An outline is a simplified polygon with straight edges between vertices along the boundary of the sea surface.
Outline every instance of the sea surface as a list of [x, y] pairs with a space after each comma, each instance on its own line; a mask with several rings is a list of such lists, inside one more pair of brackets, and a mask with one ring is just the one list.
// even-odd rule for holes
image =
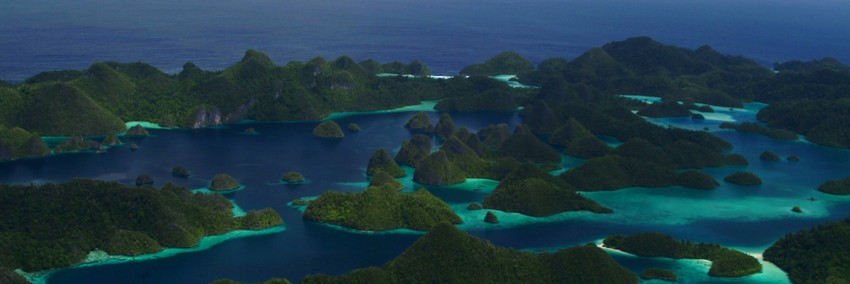
[[515, 50], [534, 62], [553, 57], [575, 58], [589, 48], [644, 34], [664, 43], [691, 48], [707, 44], [724, 53], [747, 56], [767, 65], [788, 60], [808, 60], [831, 56], [850, 64], [850, 25], [845, 17], [850, 14], [850, 2], [843, 0], [800, 1], [796, 0], [680, 0], [653, 0], [637, 1], [615, 0], [427, 0], [367, 0], [355, 1], [333, 0], [185, 0], [177, 1], [155, 0], [142, 1], [122, 0], [42, 0], [20, 1], [0, 1], [0, 80], [19, 82], [41, 71], [84, 68], [97, 61], [147, 62], [173, 74], [188, 60], [207, 70], [222, 69], [239, 60], [247, 49], [252, 48], [268, 53], [280, 66], [291, 61], [306, 61], [318, 56], [330, 59], [345, 54], [359, 61], [371, 58], [384, 62], [422, 60], [438, 75], [455, 75], [463, 66], [481, 62], [502, 51]]
[[[30, 1], [0, 1], [0, 79], [17, 83], [43, 70], [82, 69], [97, 61], [147, 62], [173, 74], [188, 60], [213, 71], [236, 62], [249, 47], [268, 53], [280, 65], [292, 60], [305, 61], [317, 56], [332, 58], [346, 54], [357, 60], [401, 61], [422, 60], [437, 74], [454, 75], [464, 66], [482, 61], [504, 50], [516, 50], [535, 63], [549, 57], [575, 58], [590, 47], [645, 34], [662, 42], [692, 48], [707, 44], [724, 53], [747, 56], [767, 65], [793, 59], [808, 60], [831, 56], [850, 64], [850, 1], [736, 0], [560, 1], [556, 0], [492, 1], [331, 0], [163, 1], [34, 0]], [[282, 123], [241, 123], [218, 128], [191, 130], [151, 130], [151, 137], [123, 139], [140, 145], [135, 153], [125, 145], [108, 149], [106, 154], [80, 153], [0, 163], [0, 183], [62, 182], [79, 176], [130, 183], [141, 173], [153, 176], [158, 186], [170, 181], [201, 190], [215, 173], [226, 172], [239, 179], [246, 188], [224, 195], [246, 210], [273, 207], [286, 221], [283, 229], [226, 240], [204, 250], [176, 254], [170, 257], [59, 270], [42, 276], [49, 283], [206, 283], [220, 277], [252, 282], [280, 276], [295, 280], [314, 273], [341, 274], [354, 269], [388, 262], [422, 235], [406, 231], [364, 233], [303, 221], [299, 209], [287, 204], [294, 199], [319, 195], [326, 190], [357, 191], [366, 185], [365, 169], [370, 153], [383, 146], [394, 152], [412, 135], [401, 126], [419, 107], [397, 111], [333, 116], [342, 125], [355, 121], [364, 129], [338, 142], [318, 140], [309, 135], [316, 122]], [[777, 141], [758, 135], [717, 129], [722, 121], [752, 121], [761, 104], [749, 104], [744, 110], [719, 108], [704, 121], [685, 119], [651, 120], [661, 125], [708, 130], [736, 145], [732, 151], [750, 159], [750, 166], [709, 169], [708, 173], [718, 179], [738, 170], [753, 171], [765, 180], [765, 185], [748, 189], [724, 183], [717, 190], [703, 191], [680, 188], [635, 188], [584, 194], [617, 212], [606, 216], [575, 212], [540, 218], [497, 212], [502, 223], [494, 226], [482, 223], [483, 212], [466, 212], [468, 202], [480, 202], [497, 184], [489, 180], [474, 180], [451, 187], [428, 187], [434, 194], [451, 204], [466, 222], [459, 228], [502, 246], [532, 251], [546, 251], [598, 241], [608, 235], [658, 231], [695, 241], [716, 242], [757, 255], [786, 233], [850, 216], [850, 198], [825, 195], [814, 190], [822, 181], [845, 177], [850, 171], [850, 152], [800, 141]], [[638, 273], [648, 267], [669, 268], [689, 282], [787, 283], [786, 276], [767, 262], [764, 273], [742, 279], [710, 278], [705, 262], [635, 257], [611, 251], [617, 261]], [[499, 122], [515, 125], [521, 121], [515, 113], [453, 113], [456, 124], [474, 130]], [[764, 150], [801, 157], [800, 162], [762, 162], [757, 157]], [[302, 172], [310, 181], [299, 185], [280, 184], [280, 176], [293, 169]], [[170, 169], [180, 164], [193, 172], [189, 179], [171, 178]], [[564, 156], [563, 167], [572, 168], [584, 161]], [[402, 180], [410, 191], [418, 187], [408, 177]], [[805, 214], [792, 214], [791, 207], [800, 205]], [[242, 133], [249, 126], [258, 130], [256, 136]]]

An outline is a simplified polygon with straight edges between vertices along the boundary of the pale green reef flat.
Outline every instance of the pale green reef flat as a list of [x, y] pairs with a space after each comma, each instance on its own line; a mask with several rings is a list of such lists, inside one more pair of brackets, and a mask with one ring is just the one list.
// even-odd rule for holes
[[240, 185], [240, 186], [234, 189], [230, 190], [215, 191], [210, 189], [207, 187], [192, 189], [193, 194], [194, 193], [213, 194], [225, 194], [235, 192], [242, 190], [246, 188], [244, 185]]
[[15, 270], [22, 275], [33, 284], [47, 284], [50, 276], [57, 271], [72, 268], [77, 268], [142, 261], [170, 257], [178, 254], [187, 253], [205, 250], [232, 239], [269, 234], [278, 233], [284, 231], [285, 227], [281, 225], [262, 230], [236, 230], [223, 234], [203, 237], [199, 242], [197, 246], [190, 248], [168, 248], [156, 253], [137, 256], [130, 256], [110, 255], [103, 251], [97, 250], [90, 252], [85, 260], [81, 263], [71, 267], [31, 273]]
[[517, 88], [538, 88], [540, 87], [526, 85], [512, 79], [518, 79], [517, 75], [510, 74], [506, 74], [504, 75], [499, 75], [489, 76], [489, 78], [504, 82], [510, 86], [510, 87]]
[[168, 127], [164, 127], [152, 122], [142, 121], [130, 121], [125, 123], [125, 127], [129, 129], [130, 128], [137, 125], [140, 125], [145, 128], [150, 129], [173, 129], [175, 128]]
[[329, 120], [339, 119], [341, 118], [358, 115], [379, 114], [389, 113], [408, 112], [417, 112], [421, 111], [428, 112], [435, 112], [435, 106], [441, 100], [433, 100], [431, 101], [421, 101], [420, 104], [401, 107], [393, 109], [364, 112], [339, 112], [333, 113], [324, 119], [322, 121]]

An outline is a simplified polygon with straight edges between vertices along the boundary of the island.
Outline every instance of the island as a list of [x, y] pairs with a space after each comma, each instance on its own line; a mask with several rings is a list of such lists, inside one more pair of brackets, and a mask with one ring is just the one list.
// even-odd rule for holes
[[352, 122], [347, 125], [347, 129], [351, 132], [357, 132], [361, 131], [361, 128], [359, 124], [355, 123]]
[[[4, 217], [0, 222], [4, 229], [0, 236], [0, 262], [6, 269], [21, 269], [28, 272], [35, 272], [74, 265], [84, 260], [88, 252], [99, 249], [113, 255], [124, 255], [133, 256], [158, 252], [167, 247], [194, 247], [203, 236], [220, 234], [239, 229], [262, 229], [282, 224], [282, 220], [276, 212], [270, 209], [249, 212], [245, 217], [234, 217], [231, 202], [219, 195], [194, 194], [187, 188], [169, 183], [158, 189], [151, 186], [129, 187], [119, 183], [84, 179], [75, 179], [65, 183], [37, 185], [0, 185], [0, 198], [5, 205], [0, 207], [0, 212]], [[47, 216], [39, 222], [31, 222], [33, 216]]]
[[842, 179], [836, 180], [830, 180], [823, 183], [818, 187], [818, 191], [829, 194], [836, 195], [850, 195], [850, 177]]
[[645, 257], [666, 257], [676, 259], [686, 258], [693, 259], [709, 259], [712, 263], [708, 273], [710, 276], [727, 277], [742, 277], [761, 272], [762, 266], [756, 258], [739, 251], [722, 247], [716, 244], [704, 243], [694, 243], [686, 241], [678, 241], [667, 235], [660, 233], [642, 233], [629, 236], [617, 235], [607, 237], [603, 242], [604, 246], [610, 248]]
[[430, 116], [425, 112], [418, 112], [407, 121], [404, 126], [408, 129], [414, 132], [425, 133], [430, 133], [434, 131], [434, 128], [431, 122]]
[[770, 151], [765, 151], [761, 153], [759, 157], [761, 160], [768, 161], [778, 161], [782, 159], [776, 154]]
[[764, 259], [773, 263], [786, 272], [793, 283], [840, 283], [850, 278], [850, 272], [847, 268], [847, 264], [850, 263], [850, 245], [847, 241], [850, 237], [850, 219], [845, 219], [840, 221], [824, 224], [787, 235], [777, 241], [764, 252]]
[[56, 153], [70, 152], [87, 151], [101, 151], [104, 149], [103, 145], [96, 141], [87, 139], [81, 136], [71, 136], [66, 139], [54, 148], [53, 151]]
[[127, 130], [125, 134], [126, 136], [135, 137], [145, 137], [149, 135], [149, 133], [143, 126], [139, 125], [136, 125], [131, 127]]
[[340, 139], [344, 137], [344, 133], [339, 125], [335, 122], [331, 120], [326, 121], [321, 123], [314, 128], [311, 134], [316, 137], [323, 138]]
[[664, 269], [653, 268], [642, 271], [639, 277], [645, 280], [660, 280], [672, 282], [676, 282], [678, 280], [678, 276], [672, 271]]
[[153, 186], [154, 182], [153, 178], [149, 175], [141, 175], [136, 178], [135, 183], [136, 186]]
[[457, 229], [452, 225], [443, 223], [435, 226], [399, 256], [381, 267], [372, 267], [355, 270], [349, 274], [340, 276], [312, 275], [303, 279], [301, 283], [319, 284], [330, 283], [542, 283], [638, 283], [638, 276], [621, 266], [602, 250], [592, 244], [563, 249], [556, 252], [538, 254], [498, 247], [487, 241], [479, 239]]
[[101, 142], [101, 144], [107, 146], [113, 146], [122, 144], [122, 142], [118, 137], [116, 134], [108, 134]]
[[483, 220], [484, 222], [492, 224], [498, 224], [499, 222], [498, 218], [492, 211], [488, 211], [485, 216]]
[[796, 140], [799, 138], [797, 134], [791, 131], [783, 129], [777, 129], [769, 128], [760, 124], [754, 122], [750, 122], [734, 123], [725, 122], [720, 124], [719, 128], [729, 129], [733, 129], [740, 132], [754, 133], [764, 135], [769, 137], [773, 139], [782, 140]]
[[220, 173], [215, 175], [212, 179], [209, 189], [213, 191], [226, 191], [238, 189], [240, 186], [239, 182], [231, 176], [225, 173]]
[[281, 180], [288, 183], [300, 183], [305, 181], [305, 177], [299, 172], [295, 171], [292, 171], [288, 172], [282, 176]]
[[35, 133], [30, 132], [18, 127], [6, 128], [0, 123], [0, 161], [5, 160], [10, 160], [19, 158], [34, 157], [39, 157], [47, 155], [51, 153], [50, 149], [43, 140], [41, 136]]
[[397, 190], [402, 190], [405, 188], [404, 184], [400, 182], [385, 172], [379, 172], [369, 180], [369, 187], [383, 187], [385, 186]]
[[460, 219], [445, 202], [436, 197], [423, 188], [411, 193], [400, 193], [395, 186], [385, 184], [380, 186], [370, 186], [361, 192], [351, 193], [328, 191], [309, 203], [303, 215], [303, 219], [317, 222], [333, 224], [364, 231], [380, 231], [403, 228], [426, 231], [437, 224], [445, 222], [455, 224], [463, 223]]
[[568, 211], [589, 211], [595, 213], [610, 213], [614, 211], [604, 207], [595, 202], [580, 195], [567, 183], [545, 172], [535, 165], [530, 163], [525, 163], [501, 181], [492, 194], [486, 197], [483, 203], [483, 208], [494, 209], [509, 212], [515, 212], [536, 217], [542, 217]]
[[384, 172], [393, 177], [397, 178], [406, 176], [406, 174], [402, 168], [397, 164], [393, 157], [390, 153], [386, 148], [378, 148], [371, 156], [368, 162], [367, 169], [367, 176], [373, 176], [380, 172]]
[[724, 177], [724, 181], [734, 184], [742, 186], [755, 186], [763, 184], [762, 179], [753, 173], [749, 172], [741, 171], [742, 172], [737, 172]]
[[176, 177], [185, 178], [189, 177], [191, 173], [190, 172], [189, 170], [182, 166], [176, 166], [172, 168], [171, 172], [172, 176]]

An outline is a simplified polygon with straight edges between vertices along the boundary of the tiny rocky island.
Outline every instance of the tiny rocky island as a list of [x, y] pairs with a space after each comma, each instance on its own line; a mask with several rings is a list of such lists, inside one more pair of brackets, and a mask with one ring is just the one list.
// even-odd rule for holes
[[219, 173], [214, 176], [211, 181], [209, 189], [213, 191], [226, 191], [238, 189], [240, 186], [239, 182], [231, 176], [225, 173]]

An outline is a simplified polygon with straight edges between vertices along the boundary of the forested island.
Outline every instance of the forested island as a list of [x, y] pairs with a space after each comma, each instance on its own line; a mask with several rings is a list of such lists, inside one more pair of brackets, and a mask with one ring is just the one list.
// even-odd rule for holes
[[[803, 135], [810, 142], [832, 147], [850, 148], [850, 67], [833, 60], [780, 63], [771, 69], [744, 57], [723, 55], [706, 45], [693, 50], [665, 45], [644, 36], [595, 47], [575, 59], [551, 58], [535, 66], [515, 52], [507, 52], [461, 70], [462, 76], [436, 80], [423, 62], [381, 64], [372, 60], [357, 62], [346, 56], [277, 65], [265, 54], [249, 49], [240, 61], [221, 71], [204, 71], [188, 61], [178, 74], [167, 74], [146, 63], [97, 62], [84, 70], [47, 71], [18, 84], [0, 84], [0, 160], [31, 158], [69, 151], [103, 151], [104, 147], [122, 145], [121, 137], [142, 137], [149, 134], [142, 126], [127, 128], [126, 121], [146, 121], [177, 128], [201, 128], [243, 121], [321, 121], [334, 112], [371, 111], [417, 104], [424, 100], [440, 100], [435, 109], [441, 112], [435, 124], [426, 113], [413, 114], [405, 125], [412, 133], [394, 156], [389, 149], [378, 149], [369, 159], [366, 173], [375, 183], [357, 193], [327, 192], [308, 204], [303, 218], [363, 230], [411, 229], [432, 232], [384, 267], [363, 269], [341, 277], [319, 275], [306, 278], [305, 283], [331, 283], [370, 279], [398, 282], [434, 282], [488, 279], [561, 283], [565, 281], [634, 283], [638, 278], [611, 265], [594, 247], [580, 247], [549, 254], [534, 255], [497, 248], [440, 223], [461, 223], [448, 205], [425, 190], [403, 194], [394, 178], [406, 175], [400, 165], [414, 167], [413, 181], [422, 185], [441, 186], [462, 183], [468, 178], [487, 178], [501, 183], [482, 203], [484, 208], [541, 217], [572, 211], [612, 213], [611, 209], [582, 196], [581, 192], [616, 190], [629, 187], [682, 187], [706, 190], [720, 185], [702, 169], [749, 164], [728, 142], [708, 132], [664, 127], [648, 122], [645, 117], [697, 117], [693, 111], [709, 112], [705, 105], [740, 108], [746, 101], [770, 104], [757, 114], [762, 123], [727, 124], [722, 127], [791, 141]], [[192, 246], [200, 237], [241, 228], [254, 229], [281, 224], [279, 216], [269, 209], [233, 219], [230, 202], [218, 195], [198, 195], [171, 183], [156, 191], [145, 179], [137, 189], [102, 181], [75, 180], [62, 185], [4, 186], [0, 192], [6, 224], [0, 231], [0, 264], [6, 269], [40, 270], [77, 264], [95, 247], [116, 254], [152, 253], [164, 247]], [[608, 238], [606, 245], [627, 251], [652, 243], [646, 255], [713, 259], [712, 276], [742, 276], [761, 270], [740, 253], [713, 245], [687, 243], [656, 235]], [[501, 123], [473, 131], [455, 125], [452, 112], [503, 112], [519, 110], [521, 121], [515, 128]], [[56, 223], [52, 206], [66, 201], [46, 201], [35, 198], [60, 189], [68, 201], [80, 199], [79, 204], [95, 203], [107, 219], [85, 219], [93, 213], [81, 208], [68, 219], [88, 221]], [[572, 274], [552, 268], [551, 263], [580, 265], [598, 260], [614, 274]], [[342, 127], [328, 119], [311, 132], [318, 137], [336, 139], [346, 137]], [[741, 171], [723, 179], [739, 185], [759, 185], [762, 181], [752, 173]], [[548, 171], [562, 163], [562, 153], [584, 162], [553, 177]], [[519, 89], [486, 76], [514, 74], [521, 83], [537, 88]], [[211, 189], [229, 190], [240, 187], [236, 179], [220, 176], [211, 183]], [[819, 190], [833, 194], [846, 194], [847, 180], [827, 182]], [[494, 265], [455, 273], [458, 266], [486, 265], [472, 256], [486, 251]], [[662, 97], [662, 101], [651, 105], [619, 97], [620, 93]], [[809, 264], [805, 259], [780, 265], [797, 281], [802, 278], [787, 269]], [[41, 136], [63, 136], [68, 138], [51, 149]], [[491, 268], [517, 265], [527, 273], [512, 274]], [[435, 250], [421, 259], [424, 244], [457, 252]], [[173, 176], [189, 177], [189, 170], [175, 166]], [[42, 213], [48, 223], [26, 222]], [[282, 178], [290, 183], [304, 180], [295, 174]], [[831, 226], [798, 233], [804, 237]], [[91, 192], [73, 190], [82, 186], [98, 189]], [[382, 73], [408, 74], [412, 76], [377, 76]], [[623, 143], [605, 144], [606, 137]], [[846, 270], [828, 272], [842, 277]], [[140, 226], [118, 228], [116, 223]], [[145, 203], [118, 202], [139, 199]], [[670, 276], [656, 270], [652, 275]], [[360, 126], [348, 125], [354, 133]], [[528, 260], [516, 264], [509, 259]]]
[[346, 193], [330, 191], [324, 193], [316, 199], [308, 202], [304, 215], [304, 219], [317, 222], [328, 223], [365, 231], [379, 231], [403, 228], [426, 231], [437, 224], [442, 223], [458, 224], [463, 222], [446, 203], [433, 195], [425, 189], [420, 189], [412, 193], [400, 193], [392, 184], [380, 184], [367, 187], [364, 191], [355, 193]]
[[795, 283], [842, 283], [850, 279], [850, 268], [848, 264], [850, 260], [850, 245], [847, 241], [850, 237], [850, 218], [840, 221], [822, 225], [809, 229], [805, 229], [799, 232], [786, 235], [765, 251], [764, 256], [765, 260], [772, 262], [788, 273], [791, 280]]
[[750, 275], [762, 271], [762, 266], [757, 259], [742, 252], [722, 247], [716, 244], [696, 243], [675, 240], [671, 237], [660, 233], [642, 233], [629, 236], [616, 235], [606, 238], [603, 243], [607, 247], [641, 256], [652, 257], [665, 257], [677, 259], [683, 258], [702, 259], [710, 260], [712, 264], [708, 275], [724, 277], [740, 277]]
[[499, 247], [463, 232], [448, 224], [443, 223], [435, 226], [400, 255], [381, 267], [372, 267], [355, 270], [350, 274], [338, 276], [320, 275], [312, 275], [302, 279], [300, 283], [488, 283], [638, 283], [638, 276], [621, 266], [602, 250], [591, 244], [563, 249], [553, 253], [543, 253], [537, 254]]
[[61, 184], [27, 185], [0, 185], [0, 212], [4, 217], [0, 222], [0, 264], [7, 269], [20, 269], [31, 272], [70, 266], [83, 261], [89, 252], [98, 249], [112, 255], [122, 255], [133, 256], [158, 252], [167, 247], [194, 247], [203, 236], [222, 234], [238, 229], [257, 230], [280, 225], [284, 222], [272, 208], [252, 211], [241, 217], [234, 217], [232, 203], [219, 195], [208, 195], [192, 192], [187, 188], [169, 183], [158, 189], [150, 186], [132, 188], [115, 182], [78, 179]]

